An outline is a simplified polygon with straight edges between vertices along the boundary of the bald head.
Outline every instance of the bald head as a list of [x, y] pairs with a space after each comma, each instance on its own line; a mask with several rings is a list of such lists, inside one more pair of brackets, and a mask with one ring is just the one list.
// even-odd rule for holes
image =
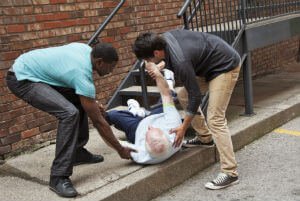
[[146, 138], [145, 145], [146, 143], [146, 148], [148, 152], [151, 156], [152, 157], [156, 158], [161, 157], [166, 155], [172, 146], [171, 142], [168, 139], [164, 134], [162, 130], [158, 128], [156, 128], [149, 126], [148, 130], [146, 133]]

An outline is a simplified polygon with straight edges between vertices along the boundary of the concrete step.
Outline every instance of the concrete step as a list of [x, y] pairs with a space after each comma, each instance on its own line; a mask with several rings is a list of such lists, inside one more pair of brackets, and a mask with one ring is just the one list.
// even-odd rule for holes
[[[130, 87], [122, 89], [123, 90], [120, 90], [119, 94], [122, 95], [140, 96], [142, 96], [142, 90], [141, 86], [130, 86]], [[149, 96], [160, 96], [158, 88], [155, 86], [147, 86], [147, 92]]]

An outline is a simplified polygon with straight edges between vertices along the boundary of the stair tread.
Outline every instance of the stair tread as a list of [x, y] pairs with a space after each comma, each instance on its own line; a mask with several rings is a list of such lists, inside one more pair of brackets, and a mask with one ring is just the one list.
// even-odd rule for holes
[[[127, 88], [125, 88], [119, 91], [124, 92], [141, 92], [142, 90], [141, 86], [135, 85], [133, 86], [131, 86]], [[159, 93], [159, 91], [157, 87], [158, 86], [147, 86], [147, 92], [150, 93]]]
[[[116, 107], [115, 107], [108, 110], [108, 111], [115, 110], [126, 110], [129, 108], [127, 106], [121, 105]], [[181, 117], [184, 118], [185, 114], [185, 111], [181, 109], [178, 109], [178, 111]]]

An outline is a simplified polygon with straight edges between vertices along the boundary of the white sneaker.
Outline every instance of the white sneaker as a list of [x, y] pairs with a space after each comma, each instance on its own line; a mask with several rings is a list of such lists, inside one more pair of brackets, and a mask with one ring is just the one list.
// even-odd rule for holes
[[145, 117], [146, 116], [146, 112], [144, 108], [141, 108], [139, 104], [136, 100], [132, 99], [129, 99], [128, 101], [127, 99], [128, 111], [133, 114], [133, 116]]
[[238, 177], [233, 177], [227, 174], [223, 173], [219, 173], [216, 179], [205, 184], [205, 186], [207, 189], [216, 190], [228, 187], [229, 186], [234, 185], [239, 183], [239, 181]]

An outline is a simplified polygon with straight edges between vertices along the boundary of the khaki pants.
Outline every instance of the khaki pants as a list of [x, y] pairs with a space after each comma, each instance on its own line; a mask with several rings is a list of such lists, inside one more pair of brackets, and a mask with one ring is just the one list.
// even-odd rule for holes
[[[235, 159], [231, 137], [227, 124], [227, 121], [225, 116], [226, 110], [228, 105], [235, 85], [238, 79], [240, 69], [240, 65], [230, 72], [224, 73], [215, 78], [208, 83], [209, 96], [207, 114], [207, 121], [206, 123], [203, 113], [199, 107], [199, 112], [203, 115], [195, 115], [195, 116], [192, 122], [192, 127], [197, 131], [197, 135], [200, 140], [205, 143], [211, 141], [212, 137], [213, 138], [217, 148], [220, 155], [221, 171], [228, 174], [232, 176], [238, 176], [237, 169], [237, 163]], [[182, 87], [177, 90], [178, 99], [183, 108], [185, 109], [187, 105], [188, 99], [186, 88]], [[199, 81], [199, 85], [201, 85], [201, 89], [203, 89], [203, 82]]]

